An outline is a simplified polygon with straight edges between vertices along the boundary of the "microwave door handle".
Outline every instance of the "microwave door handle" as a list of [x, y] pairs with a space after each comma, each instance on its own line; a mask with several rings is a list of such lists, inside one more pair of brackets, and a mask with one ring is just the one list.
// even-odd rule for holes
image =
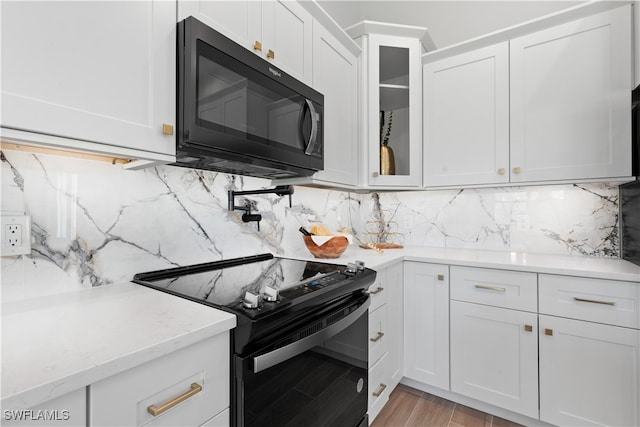
[[362, 305], [345, 317], [331, 325], [313, 334], [285, 346], [264, 354], [253, 357], [253, 372], [258, 373], [296, 356], [324, 342], [328, 339], [345, 329], [355, 322], [361, 316], [367, 312], [369, 304], [367, 303]]
[[317, 124], [318, 120], [317, 119], [317, 113], [312, 103], [309, 99], [305, 99], [306, 104], [309, 110], [311, 118], [311, 130], [309, 138], [305, 151], [305, 155], [311, 155], [316, 145], [317, 141], [317, 130], [318, 132]]

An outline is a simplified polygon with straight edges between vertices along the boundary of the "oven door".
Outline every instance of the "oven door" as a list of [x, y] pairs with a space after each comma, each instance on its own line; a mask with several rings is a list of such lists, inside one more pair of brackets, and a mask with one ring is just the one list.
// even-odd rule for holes
[[263, 348], [246, 357], [235, 357], [234, 420], [235, 427], [334, 426], [354, 427], [368, 425], [367, 415], [368, 361], [368, 343], [367, 338], [369, 297], [365, 294], [359, 294], [322, 311], [320, 318], [317, 314], [306, 324], [274, 339]]

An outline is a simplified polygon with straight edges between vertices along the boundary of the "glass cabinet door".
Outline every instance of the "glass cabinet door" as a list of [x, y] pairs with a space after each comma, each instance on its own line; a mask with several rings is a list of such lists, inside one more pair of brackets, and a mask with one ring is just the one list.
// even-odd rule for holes
[[369, 94], [369, 185], [414, 187], [421, 185], [421, 83], [420, 40], [372, 34], [369, 41], [369, 75], [370, 79]]

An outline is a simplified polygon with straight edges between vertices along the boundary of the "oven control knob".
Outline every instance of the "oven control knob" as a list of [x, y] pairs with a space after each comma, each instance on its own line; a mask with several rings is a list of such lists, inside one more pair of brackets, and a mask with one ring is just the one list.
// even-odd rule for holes
[[279, 293], [278, 289], [271, 286], [266, 286], [264, 292], [264, 297], [265, 301], [272, 302], [277, 302]]
[[357, 265], [354, 263], [348, 263], [344, 271], [344, 274], [351, 276], [356, 274], [358, 270]]
[[357, 260], [355, 262], [356, 267], [359, 272], [361, 272], [365, 270], [365, 264], [363, 261]]
[[244, 296], [243, 303], [244, 308], [254, 309], [259, 307], [260, 299], [260, 295], [247, 291]]

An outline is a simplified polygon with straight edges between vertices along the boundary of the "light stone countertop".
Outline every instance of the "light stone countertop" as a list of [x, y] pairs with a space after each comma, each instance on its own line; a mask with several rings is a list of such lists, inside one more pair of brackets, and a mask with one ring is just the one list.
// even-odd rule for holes
[[[387, 249], [380, 254], [373, 250], [360, 248], [354, 243], [338, 259], [327, 259], [323, 261], [345, 264], [357, 260], [364, 261], [366, 266], [374, 269], [387, 267], [398, 262], [407, 261], [413, 261], [453, 265], [510, 270], [585, 277], [623, 281], [640, 282], [640, 267], [630, 262], [617, 258], [594, 257], [562, 255], [551, 255], [517, 252], [496, 251], [461, 249], [451, 249], [420, 247], [407, 247], [400, 249]], [[314, 259], [309, 253], [309, 257], [303, 259]]]
[[26, 409], [208, 338], [236, 327], [235, 315], [131, 283], [122, 283], [3, 304], [1, 318], [2, 323], [1, 400], [2, 409]]
[[[3, 409], [26, 409], [49, 400], [236, 327], [236, 319], [234, 315], [131, 283], [122, 283], [2, 304], [2, 352], [1, 403]], [[380, 269], [405, 261], [413, 261], [586, 277], [635, 282], [640, 285], [640, 267], [621, 259], [577, 256], [566, 256], [478, 250], [413, 247], [385, 250], [383, 254], [360, 248], [354, 243], [339, 259], [314, 259], [310, 253], [301, 253], [297, 258], [343, 264], [357, 260], [364, 261], [367, 268]]]

